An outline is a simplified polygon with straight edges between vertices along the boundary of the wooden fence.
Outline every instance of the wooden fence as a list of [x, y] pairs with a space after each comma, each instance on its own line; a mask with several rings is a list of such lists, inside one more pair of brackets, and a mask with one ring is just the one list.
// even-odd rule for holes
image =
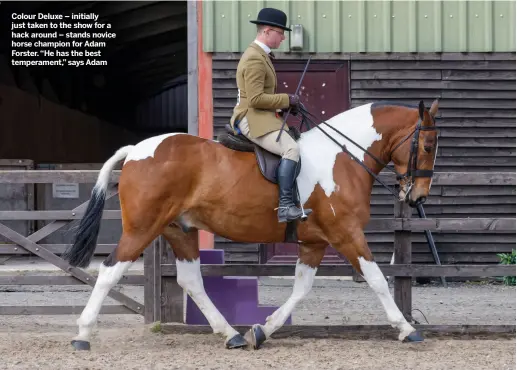
[[[514, 232], [516, 228], [515, 218], [437, 218], [421, 219], [411, 218], [409, 207], [396, 203], [393, 218], [373, 218], [366, 230], [391, 230], [394, 234], [395, 261], [393, 265], [379, 264], [385, 275], [394, 277], [394, 296], [397, 304], [406, 316], [410, 317], [412, 304], [411, 293], [411, 279], [415, 277], [459, 277], [474, 276], [478, 277], [515, 276], [515, 265], [453, 265], [411, 264], [411, 234], [415, 232], [468, 231]], [[0, 211], [0, 234], [12, 242], [1, 247], [2, 254], [15, 254], [36, 255], [55, 265], [65, 272], [67, 276], [0, 276], [0, 285], [44, 285], [95, 284], [96, 277], [80, 269], [72, 267], [59, 257], [65, 246], [37, 244], [44, 237], [83, 216], [87, 202], [71, 210], [49, 211]], [[184, 293], [176, 282], [176, 267], [173, 254], [162, 237], [156, 239], [144, 253], [144, 276], [126, 275], [121, 280], [121, 284], [144, 284], [144, 305], [113, 289], [107, 294], [122, 304], [117, 306], [104, 306], [100, 313], [135, 313], [144, 315], [146, 323], [157, 321], [171, 324], [162, 326], [164, 332], [210, 332], [210, 328], [186, 327], [178, 324], [184, 322]], [[98, 174], [98, 170], [70, 170], [66, 171], [22, 170], [14, 171], [0, 171], [0, 184], [73, 183], [95, 183]], [[201, 265], [203, 276], [290, 276], [294, 274], [295, 265], [230, 264], [226, 265]], [[433, 177], [433, 185], [516, 185], [515, 173], [438, 173]], [[362, 333], [368, 331], [367, 326], [324, 327], [320, 326], [303, 327], [296, 325], [280, 329], [276, 336], [297, 333], [302, 336], [313, 335], [318, 336], [350, 332], [351, 328]], [[0, 307], [0, 314], [76, 314], [82, 311], [80, 306]], [[27, 237], [4, 225], [3, 220], [55, 220]], [[317, 276], [354, 276], [354, 271], [350, 265], [324, 265], [319, 268]], [[472, 328], [448, 325], [432, 328], [437, 331], [482, 332], [487, 328]], [[490, 326], [489, 331], [504, 332], [515, 332], [515, 325]], [[103, 219], [120, 219], [120, 210], [104, 210]], [[389, 184], [394, 184], [396, 180], [389, 174], [381, 174], [382, 179]], [[121, 171], [113, 171], [110, 181], [116, 183]], [[110, 188], [108, 198], [116, 195], [117, 191]], [[375, 325], [377, 333], [382, 327]]]
[[[464, 231], [516, 232], [515, 218], [432, 218], [420, 219], [412, 218], [412, 213], [408, 206], [395, 203], [393, 218], [372, 218], [366, 230], [388, 230], [394, 232], [394, 247], [395, 257], [394, 264], [380, 264], [381, 269], [385, 275], [394, 277], [394, 299], [406, 317], [410, 318], [412, 305], [411, 280], [416, 277], [480, 277], [515, 276], [515, 265], [473, 264], [436, 265], [432, 264], [411, 264], [412, 249], [411, 234], [415, 232], [453, 232]], [[145, 296], [154, 299], [146, 302], [146, 322], [160, 321], [167, 324], [162, 325], [162, 331], [170, 333], [211, 333], [211, 328], [203, 326], [186, 326], [177, 324], [184, 322], [183, 292], [176, 282], [177, 273], [173, 254], [164, 239], [160, 238], [149, 251], [146, 258], [146, 288], [155, 293]], [[294, 276], [295, 264], [240, 264], [210, 265], [206, 264], [201, 266], [203, 276]], [[295, 334], [307, 337], [332, 335], [346, 337], [352, 333], [370, 336], [393, 332], [390, 326], [349, 326], [304, 326], [294, 325], [284, 327], [276, 333], [277, 337]], [[436, 173], [433, 179], [433, 185], [515, 185], [515, 173], [475, 173]], [[455, 325], [424, 326], [426, 333], [451, 334], [515, 333], [515, 325], [477, 326]], [[321, 265], [316, 276], [354, 276], [355, 272], [349, 264], [331, 265]], [[392, 176], [382, 174], [383, 180], [393, 185], [395, 181]]]
[[[86, 284], [93, 287], [96, 281], [96, 277], [82, 269], [71, 266], [59, 256], [66, 250], [67, 244], [44, 244], [40, 242], [53, 233], [65, 227], [75, 220], [81, 219], [87, 206], [87, 201], [71, 210], [33, 210], [31, 204], [28, 210], [0, 210], [0, 236], [9, 241], [5, 244], [0, 244], [0, 257], [21, 256], [29, 258], [35, 255], [61, 269], [65, 274], [61, 275], [35, 274], [22, 274], [0, 275], [0, 285], [77, 285]], [[95, 183], [98, 174], [97, 170], [85, 171], [5, 170], [0, 170], [0, 184], [31, 184], [30, 197], [35, 193], [33, 184], [56, 183]], [[84, 307], [80, 305], [60, 306], [32, 306], [0, 306], [0, 315], [23, 315], [36, 314], [41, 315], [80, 314]], [[106, 314], [144, 314], [144, 305], [113, 288], [107, 295], [122, 304], [119, 305], [103, 305], [100, 312]], [[29, 229], [28, 235], [24, 235], [10, 227], [6, 226], [6, 221], [42, 221], [40, 220], [53, 221], [36, 231]], [[144, 285], [145, 279], [144, 275], [128, 275], [123, 276], [119, 284], [128, 285]], [[108, 254], [115, 248], [117, 244], [102, 244], [97, 246], [96, 254]], [[103, 219], [110, 219], [121, 220], [120, 210], [104, 210]], [[119, 193], [114, 189], [108, 189], [107, 200]], [[7, 162], [2, 164], [7, 167]]]

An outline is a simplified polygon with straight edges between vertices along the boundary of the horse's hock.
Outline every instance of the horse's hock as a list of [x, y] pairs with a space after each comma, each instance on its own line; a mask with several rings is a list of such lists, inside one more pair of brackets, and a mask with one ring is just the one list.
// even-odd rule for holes
[[[394, 232], [394, 264], [384, 263], [378, 264], [385, 275], [394, 277], [394, 299], [408, 320], [415, 316], [412, 295], [412, 279], [419, 277], [488, 277], [515, 276], [515, 265], [483, 264], [430, 264], [412, 263], [412, 233], [435, 232], [479, 232], [504, 233], [515, 232], [515, 218], [412, 218], [408, 209], [397, 203], [394, 207], [394, 217], [372, 219], [366, 230], [381, 230]], [[87, 204], [82, 204], [70, 210], [38, 210], [34, 202], [30, 206], [24, 205], [21, 210], [0, 211], [0, 233], [4, 241], [0, 253], [3, 261], [13, 257], [29, 259], [37, 256], [63, 271], [63, 274], [13, 274], [0, 276], [0, 286], [29, 285], [95, 285], [96, 276], [81, 269], [70, 267], [60, 256], [66, 248], [66, 244], [47, 244], [42, 242], [50, 235], [82, 217]], [[108, 294], [121, 305], [104, 305], [100, 314], [143, 314], [146, 323], [161, 321], [161, 331], [168, 333], [211, 333], [211, 327], [203, 325], [185, 325], [184, 294], [176, 282], [176, 266], [171, 250], [160, 236], [145, 252], [143, 257], [144, 275], [125, 275], [118, 284], [144, 285], [144, 302], [139, 302], [114, 288]], [[98, 170], [33, 170], [30, 162], [4, 161], [0, 173], [0, 183], [13, 187], [25, 186], [29, 200], [38, 184], [80, 184], [95, 183], [98, 174]], [[295, 324], [283, 327], [272, 335], [277, 338], [288, 336], [315, 337], [365, 338], [377, 337], [396, 338], [396, 331], [388, 325], [299, 325]], [[278, 264], [202, 264], [201, 269], [203, 277], [232, 276], [293, 276], [295, 266]], [[442, 325], [434, 323], [416, 325], [425, 336], [511, 336], [515, 334], [515, 324], [491, 325]], [[515, 186], [515, 173], [461, 173], [434, 173], [433, 187], [460, 185], [471, 186]], [[62, 314], [80, 314], [84, 306], [1, 306], [0, 311], [1, 315]], [[319, 268], [317, 276], [340, 277], [354, 276], [354, 272], [349, 264], [324, 264]], [[103, 220], [120, 220], [120, 210], [104, 210]], [[108, 255], [116, 244], [98, 244], [96, 255]], [[52, 221], [36, 231], [37, 221]], [[114, 171], [111, 177], [113, 184], [117, 181], [120, 171]], [[395, 180], [389, 175], [383, 175], [383, 179], [392, 184]], [[227, 299], [238, 300], [236, 296], [229, 294]], [[246, 328], [236, 325], [237, 330], [243, 332]], [[116, 191], [112, 190], [108, 197], [116, 195]]]

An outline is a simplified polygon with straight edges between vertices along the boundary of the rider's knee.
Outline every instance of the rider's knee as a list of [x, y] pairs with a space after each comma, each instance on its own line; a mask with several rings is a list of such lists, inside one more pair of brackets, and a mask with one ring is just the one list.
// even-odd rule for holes
[[297, 143], [294, 143], [294, 145], [290, 145], [285, 152], [283, 156], [283, 158], [290, 159], [294, 161], [298, 162], [300, 155], [300, 153], [299, 148]]

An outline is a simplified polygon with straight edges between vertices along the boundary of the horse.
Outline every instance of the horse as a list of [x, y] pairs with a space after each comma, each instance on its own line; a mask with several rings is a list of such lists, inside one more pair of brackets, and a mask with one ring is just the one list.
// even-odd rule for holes
[[[438, 142], [435, 120], [438, 104], [438, 98], [428, 110], [422, 101], [416, 106], [386, 102], [369, 103], [345, 111], [297, 135], [300, 152], [299, 173], [295, 183], [297, 203], [314, 211], [305, 219], [280, 224], [276, 217], [278, 190], [274, 175], [280, 157], [262, 150], [250, 142], [240, 150], [220, 141], [183, 133], [170, 133], [148, 138], [136, 144], [121, 147], [103, 164], [91, 193], [89, 203], [72, 242], [62, 256], [72, 266], [83, 268], [89, 265], [95, 249], [111, 171], [123, 160], [118, 186], [123, 232], [115, 249], [100, 265], [97, 279], [86, 306], [77, 320], [78, 333], [70, 343], [77, 350], [89, 350], [91, 332], [105, 298], [111, 289], [154, 239], [162, 235], [171, 247], [176, 259], [177, 282], [194, 301], [208, 321], [214, 333], [222, 336], [227, 349], [250, 347], [257, 349], [281, 327], [297, 305], [310, 291], [319, 266], [329, 244], [346, 257], [353, 267], [366, 281], [376, 294], [385, 311], [389, 324], [398, 330], [398, 339], [403, 342], [422, 342], [423, 336], [405, 318], [391, 296], [386, 279], [374, 260], [363, 231], [370, 218], [370, 200], [373, 183], [382, 169], [387, 168], [397, 174], [396, 186], [400, 186], [400, 192], [391, 192], [413, 208], [425, 202], [430, 191]], [[198, 230], [203, 230], [237, 242], [249, 243], [298, 242], [299, 249], [292, 295], [262, 324], [255, 324], [243, 336], [230, 325], [206, 294], [200, 269], [200, 255], [197, 239]], [[232, 134], [226, 134], [235, 143], [244, 140]], [[307, 110], [300, 109], [304, 119], [310, 116]]]

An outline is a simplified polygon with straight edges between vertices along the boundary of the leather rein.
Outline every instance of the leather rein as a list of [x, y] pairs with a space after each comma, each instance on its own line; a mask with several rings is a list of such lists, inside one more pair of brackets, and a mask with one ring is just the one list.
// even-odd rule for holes
[[[400, 174], [393, 168], [362, 147], [340, 131], [330, 125], [325, 121], [321, 121], [321, 124], [324, 124], [333, 130], [367, 154], [379, 164], [396, 175], [397, 180], [405, 180], [406, 184], [409, 179], [410, 186], [406, 191], [405, 197], [407, 197], [411, 188], [418, 177], [432, 178], [434, 170], [420, 170], [417, 168], [418, 144], [420, 131], [438, 131], [434, 124], [432, 127], [422, 126], [422, 121], [420, 116], [414, 130], [405, 137], [390, 153], [390, 158], [397, 149], [413, 135], [412, 139], [407, 168], [405, 173]], [[311, 124], [321, 131], [335, 143], [345, 152], [352, 157], [352, 159], [364, 168], [371, 176], [388, 190], [397, 198], [401, 200], [398, 193], [391, 187], [385, 183], [366, 165], [349, 151], [344, 144], [342, 145], [314, 122], [310, 117], [317, 119], [315, 115], [306, 110], [301, 103], [297, 111], [302, 115], [299, 132], [305, 122], [307, 128], [311, 129]]]

